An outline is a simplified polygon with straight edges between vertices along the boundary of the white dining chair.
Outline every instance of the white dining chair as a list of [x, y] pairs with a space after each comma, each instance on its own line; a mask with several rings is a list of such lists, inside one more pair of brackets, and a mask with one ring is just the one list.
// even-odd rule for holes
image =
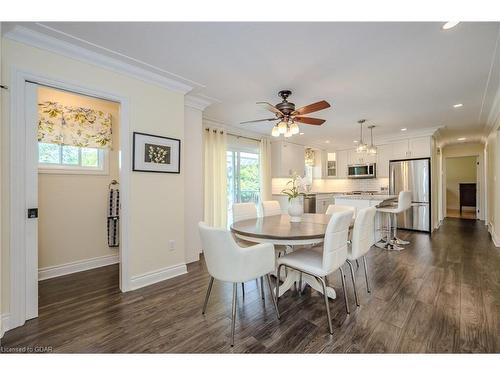
[[397, 215], [411, 208], [412, 198], [412, 193], [409, 191], [401, 191], [398, 196], [398, 202], [396, 206], [387, 206], [377, 207], [377, 211], [386, 215], [387, 219], [386, 237], [377, 243], [377, 247], [389, 250], [396, 250], [400, 251], [404, 249], [401, 245], [409, 244], [409, 241], [402, 240], [397, 237]]
[[344, 212], [348, 211], [352, 212], [353, 220], [355, 217], [355, 211], [356, 213], [355, 207], [343, 205], [332, 204], [330, 205], [329, 205], [326, 211], [327, 216], [328, 215], [332, 215], [333, 213], [340, 212]]
[[[327, 314], [329, 330], [330, 334], [333, 334], [332, 324], [326, 287], [327, 283], [326, 277], [335, 271], [340, 270], [342, 284], [344, 292], [344, 297], [347, 314], [349, 312], [344, 273], [341, 267], [347, 260], [347, 250], [349, 227], [352, 220], [352, 213], [347, 211], [345, 212], [339, 212], [332, 215], [326, 229], [325, 234], [322, 251], [312, 248], [303, 248], [278, 258], [278, 269], [277, 274], [280, 275], [281, 267], [286, 267], [309, 275], [317, 279], [322, 287]], [[278, 275], [276, 287], [276, 298], [278, 302], [279, 290], [279, 277]]]
[[211, 290], [215, 279], [224, 282], [231, 282], [233, 286], [231, 333], [231, 346], [234, 346], [234, 337], [236, 313], [237, 283], [243, 283], [247, 281], [263, 277], [266, 277], [272, 301], [276, 312], [277, 318], [281, 319], [276, 301], [274, 297], [269, 274], [275, 269], [275, 254], [273, 245], [268, 243], [259, 244], [249, 247], [241, 247], [237, 244], [229, 231], [225, 229], [216, 228], [212, 228], [200, 221], [199, 230], [207, 269], [210, 276], [210, 280], [203, 307], [202, 314], [205, 314]]
[[282, 213], [281, 207], [279, 202], [274, 200], [272, 201], [262, 201], [261, 205], [262, 211], [262, 216], [266, 217], [268, 216], [281, 215]]
[[351, 276], [356, 304], [359, 307], [359, 303], [356, 286], [354, 270], [354, 266], [352, 262], [357, 261], [362, 258], [364, 265], [365, 276], [367, 292], [370, 293], [370, 289], [367, 266], [366, 255], [375, 242], [375, 217], [376, 211], [375, 207], [369, 207], [358, 211], [353, 227], [350, 246], [348, 246], [347, 259], [347, 263], [350, 269]]

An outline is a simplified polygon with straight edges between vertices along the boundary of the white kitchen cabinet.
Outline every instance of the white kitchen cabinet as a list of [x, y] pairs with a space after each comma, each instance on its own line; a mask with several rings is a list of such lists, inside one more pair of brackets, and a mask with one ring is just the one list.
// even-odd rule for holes
[[417, 137], [403, 140], [392, 144], [393, 150], [392, 160], [404, 159], [411, 158], [415, 158], [430, 157], [431, 153], [431, 141], [430, 137]]
[[285, 178], [291, 176], [295, 172], [302, 176], [305, 174], [305, 147], [303, 146], [281, 141], [271, 143], [272, 171], [272, 178]]
[[348, 159], [348, 150], [341, 150], [336, 152], [337, 170], [337, 177], [340, 178], [347, 178], [348, 170], [347, 171]]
[[431, 155], [431, 141], [430, 137], [419, 137], [415, 138], [409, 138], [409, 149], [411, 158], [415, 158], [430, 157]]
[[319, 213], [324, 214], [330, 204], [334, 204], [334, 199], [332, 195], [328, 194], [317, 194], [316, 197], [316, 213]]
[[377, 150], [376, 173], [377, 177], [384, 178], [389, 178], [389, 161], [391, 160], [393, 153], [393, 149], [392, 144], [383, 145], [377, 146]]
[[348, 151], [348, 164], [361, 164], [372, 163], [376, 162], [376, 155], [364, 153], [359, 153], [355, 150], [357, 149], [353, 149]]
[[324, 157], [325, 167], [325, 177], [328, 178], [333, 178], [337, 177], [337, 163], [336, 152], [328, 152], [328, 151], [324, 153], [325, 159]]

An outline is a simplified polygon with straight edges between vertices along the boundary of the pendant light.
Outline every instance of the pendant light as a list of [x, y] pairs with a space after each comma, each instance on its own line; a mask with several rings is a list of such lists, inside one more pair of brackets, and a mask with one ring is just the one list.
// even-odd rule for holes
[[367, 151], [367, 146], [363, 141], [363, 125], [366, 120], [364, 119], [362, 119], [357, 122], [360, 124], [360, 139], [358, 145], [356, 149], [356, 152], [361, 153], [363, 153]]
[[367, 153], [372, 154], [377, 154], [377, 148], [373, 143], [373, 128], [375, 128], [375, 126], [373, 125], [367, 127], [370, 129], [371, 140], [371, 144], [367, 149]]

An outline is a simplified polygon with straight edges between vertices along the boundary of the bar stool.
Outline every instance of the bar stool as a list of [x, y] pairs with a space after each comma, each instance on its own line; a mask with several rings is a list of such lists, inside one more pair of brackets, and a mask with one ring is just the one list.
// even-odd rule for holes
[[411, 203], [412, 195], [410, 191], [403, 191], [399, 193], [397, 206], [379, 207], [376, 210], [386, 215], [387, 221], [386, 238], [379, 241], [376, 245], [377, 247], [389, 250], [397, 250], [399, 251], [405, 249], [401, 245], [409, 244], [409, 241], [405, 241], [397, 237], [397, 214], [405, 211], [411, 208]]

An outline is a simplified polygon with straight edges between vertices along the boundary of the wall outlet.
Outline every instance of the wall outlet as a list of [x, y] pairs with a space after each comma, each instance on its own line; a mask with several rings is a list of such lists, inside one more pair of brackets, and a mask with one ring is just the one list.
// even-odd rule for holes
[[169, 249], [170, 251], [174, 251], [175, 249], [175, 240], [169, 240]]

